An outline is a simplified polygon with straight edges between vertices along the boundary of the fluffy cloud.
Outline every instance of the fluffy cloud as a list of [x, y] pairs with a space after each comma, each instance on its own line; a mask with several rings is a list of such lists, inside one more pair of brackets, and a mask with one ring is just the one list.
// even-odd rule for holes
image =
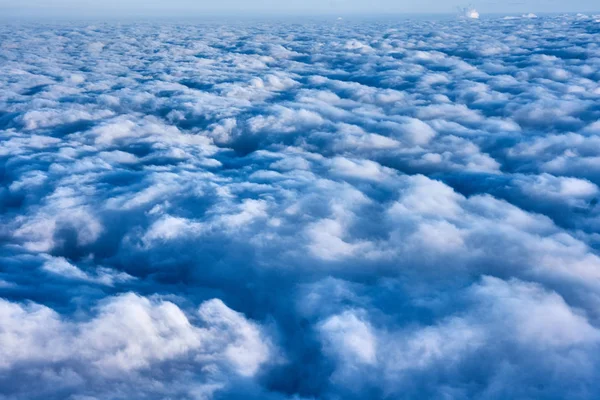
[[[165, 379], [177, 381], [181, 363], [199, 371], [201, 378], [214, 385], [226, 385], [228, 372], [244, 377], [253, 377], [262, 365], [272, 359], [274, 354], [271, 344], [262, 332], [260, 327], [229, 308], [216, 298], [200, 304], [196, 319], [202, 326], [196, 326], [176, 304], [165, 300], [150, 299], [130, 293], [103, 299], [92, 318], [66, 319], [48, 307], [34, 303], [23, 305], [3, 300], [0, 304], [2, 355], [0, 362], [4, 386], [13, 386], [8, 380], [25, 372], [43, 383], [39, 389], [52, 393], [53, 389], [44, 387], [53, 379], [65, 393], [96, 392], [102, 396], [122, 396], [118, 390], [98, 387], [103, 384], [127, 387], [132, 384], [140, 384], [136, 391], [154, 396], [152, 386], [146, 388], [147, 380], [152, 378], [152, 369], [159, 369]], [[12, 388], [23, 396], [38, 395], [25, 385]], [[167, 396], [173, 391], [167, 386], [161, 388]], [[134, 388], [127, 389], [132, 396]], [[177, 388], [171, 395], [183, 389]], [[192, 393], [180, 393], [190, 397]], [[185, 388], [193, 392], [193, 387]]]
[[[369, 321], [365, 316], [378, 314], [376, 310], [352, 309], [329, 317], [319, 325], [324, 348], [336, 364], [333, 384], [346, 388], [351, 387], [367, 390], [368, 386], [388, 396], [425, 393], [429, 396], [446, 395], [463, 398], [479, 398], [552, 396], [555, 390], [579, 391], [581, 384], [593, 390], [592, 378], [597, 373], [595, 352], [600, 344], [600, 331], [590, 323], [585, 314], [568, 306], [558, 294], [546, 291], [538, 285], [515, 280], [507, 281], [484, 276], [481, 281], [459, 293], [470, 306], [468, 311], [446, 316], [430, 325], [396, 326]], [[528, 370], [536, 357], [543, 357], [546, 362], [538, 367], [546, 372], [564, 377], [554, 382], [545, 382], [545, 378]], [[473, 367], [491, 378], [487, 385], [467, 383], [473, 378], [469, 372]], [[545, 385], [535, 387], [543, 380]], [[508, 384], [518, 381], [520, 385]]]
[[538, 18], [385, 22], [189, 24], [8, 25], [0, 29], [0, 269], [0, 399], [199, 399], [242, 398], [279, 399], [450, 398], [594, 399], [600, 397], [600, 329], [600, 109], [600, 52], [595, 44], [598, 28], [594, 19], [581, 16], [546, 16]]

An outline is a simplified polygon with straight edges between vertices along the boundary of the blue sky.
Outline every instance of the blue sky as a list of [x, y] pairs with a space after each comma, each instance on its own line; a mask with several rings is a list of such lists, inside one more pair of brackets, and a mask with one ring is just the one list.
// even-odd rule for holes
[[[4, 15], [39, 16], [65, 15], [72, 16], [129, 16], [133, 15], [164, 16], [200, 16], [208, 14], [239, 15], [281, 14], [296, 15], [344, 14], [419, 13], [450, 13], [455, 11], [457, 7], [465, 7], [469, 2], [450, 2], [442, 0], [403, 1], [381, 0], [368, 1], [362, 0], [295, 0], [289, 1], [267, 0], [260, 1], [228, 0], [217, 1], [193, 0], [107, 0], [100, 2], [95, 2], [72, 0], [21, 0], [17, 2], [10, 0], [0, 0], [0, 9]], [[482, 0], [471, 3], [482, 13], [514, 13], [533, 12], [542, 13], [596, 11], [599, 7], [595, 0], [575, 0], [566, 2], [555, 0], [516, 0], [510, 1]]]

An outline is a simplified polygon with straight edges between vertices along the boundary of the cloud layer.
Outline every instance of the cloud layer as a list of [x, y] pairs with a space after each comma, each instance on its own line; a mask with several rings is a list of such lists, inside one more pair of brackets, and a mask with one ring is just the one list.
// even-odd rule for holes
[[600, 57], [598, 16], [435, 21], [208, 24], [6, 25], [0, 28], [0, 318], [0, 399], [282, 399], [449, 398], [592, 399], [600, 396], [600, 204]]

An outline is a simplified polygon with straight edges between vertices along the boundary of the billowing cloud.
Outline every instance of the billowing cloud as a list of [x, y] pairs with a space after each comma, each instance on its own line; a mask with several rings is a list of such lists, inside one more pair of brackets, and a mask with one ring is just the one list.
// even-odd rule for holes
[[600, 58], [597, 17], [566, 16], [530, 18], [427, 21], [338, 21], [220, 24], [151, 23], [34, 25], [12, 24], [0, 28], [0, 393], [0, 399], [285, 399], [446, 398], [594, 399], [600, 397], [600, 203]]
[[[37, 396], [34, 388], [9, 382], [11, 377], [26, 374], [42, 383], [38, 390], [52, 392], [53, 390], [95, 392], [103, 396], [121, 396], [118, 389], [104, 388], [98, 385], [124, 386], [130, 395], [134, 395], [133, 385], [141, 385], [134, 391], [155, 396], [154, 390], [157, 389], [167, 396], [179, 393], [188, 397], [197, 389], [192, 385], [186, 388], [170, 388], [168, 381], [160, 389], [146, 386], [152, 378], [152, 369], [158, 369], [165, 380], [179, 381], [181, 365], [186, 365], [190, 374], [194, 369], [201, 373], [197, 383], [209, 390], [211, 385], [218, 387], [226, 384], [230, 373], [242, 377], [253, 377], [262, 365], [273, 359], [274, 353], [271, 344], [261, 331], [260, 327], [229, 308], [218, 299], [208, 300], [199, 306], [196, 318], [200, 326], [194, 325], [182, 310], [172, 302], [158, 299], [151, 299], [128, 293], [103, 299], [92, 318], [66, 319], [48, 307], [34, 303], [23, 305], [3, 300], [0, 304], [0, 318], [3, 328], [0, 333], [3, 349], [0, 367], [4, 387], [10, 387], [21, 396]], [[53, 382], [58, 388], [46, 387]]]

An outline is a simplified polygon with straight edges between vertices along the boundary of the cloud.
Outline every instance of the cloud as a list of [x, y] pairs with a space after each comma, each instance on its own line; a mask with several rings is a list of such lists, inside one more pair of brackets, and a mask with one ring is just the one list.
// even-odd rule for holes
[[48, 273], [57, 275], [67, 279], [71, 279], [91, 282], [109, 286], [112, 286], [116, 283], [130, 281], [134, 277], [122, 272], [118, 272], [105, 268], [99, 267], [95, 273], [91, 275], [70, 263], [63, 257], [54, 257], [49, 259], [43, 264], [42, 269]]
[[[196, 318], [203, 326], [196, 326], [176, 304], [165, 300], [145, 298], [131, 293], [103, 299], [93, 316], [81, 321], [65, 319], [51, 309], [38, 304], [19, 304], [3, 300], [0, 304], [0, 318], [4, 327], [2, 334], [2, 358], [0, 362], [4, 381], [25, 370], [45, 381], [51, 374], [59, 374], [68, 379], [61, 379], [60, 385], [72, 392], [81, 389], [103, 395], [111, 395], [112, 388], [97, 385], [118, 385], [127, 393], [153, 393], [152, 387], [136, 387], [152, 369], [158, 368], [166, 379], [177, 380], [178, 362], [193, 366], [220, 385], [228, 383], [221, 381], [225, 372], [230, 371], [243, 377], [251, 377], [257, 373], [261, 365], [269, 361], [274, 353], [272, 345], [262, 332], [260, 327], [226, 306], [221, 300], [213, 299], [202, 303], [198, 309]], [[16, 388], [24, 397], [33, 394], [28, 387]], [[168, 385], [163, 390], [169, 391]]]
[[[511, 396], [552, 395], [552, 390], [564, 390], [564, 386], [577, 385], [594, 375], [594, 358], [590, 350], [597, 348], [600, 333], [579, 310], [569, 307], [559, 295], [545, 290], [538, 285], [515, 280], [507, 281], [486, 276], [457, 295], [469, 305], [467, 311], [445, 316], [432, 325], [404, 324], [397, 326], [387, 321], [383, 324], [376, 309], [349, 309], [328, 317], [319, 324], [319, 330], [326, 354], [334, 360], [335, 369], [333, 385], [361, 390], [377, 390], [390, 396], [420, 393], [430, 395], [454, 394], [458, 396], [491, 398], [504, 395]], [[541, 369], [571, 375], [566, 379], [547, 384], [552, 387], [534, 388], [530, 386], [513, 386], [505, 384], [520, 375], [519, 381], [532, 383], [546, 380], [542, 374], [528, 371], [532, 357], [543, 357], [546, 363]], [[489, 385], [466, 385], [471, 375], [463, 373], [472, 367], [484, 369], [484, 376], [490, 376]], [[568, 373], [568, 368], [576, 366], [577, 372]], [[490, 362], [481, 361], [481, 357], [489, 357]], [[504, 333], [499, 338], [497, 332], [500, 328]]]
[[531, 18], [466, 20], [251, 22], [236, 24], [151, 23], [35, 25], [15, 23], [0, 28], [0, 137], [0, 399], [273, 399], [453, 398], [592, 399], [599, 398], [600, 199], [599, 85], [600, 53], [595, 45], [598, 28], [594, 18], [566, 15]]

